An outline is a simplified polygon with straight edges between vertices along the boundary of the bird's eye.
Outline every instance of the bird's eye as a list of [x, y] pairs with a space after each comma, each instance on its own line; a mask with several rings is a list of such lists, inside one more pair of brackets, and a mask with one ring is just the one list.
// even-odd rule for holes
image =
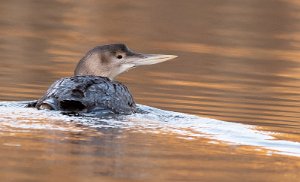
[[122, 59], [124, 57], [122, 55], [118, 55], [117, 57], [118, 59]]

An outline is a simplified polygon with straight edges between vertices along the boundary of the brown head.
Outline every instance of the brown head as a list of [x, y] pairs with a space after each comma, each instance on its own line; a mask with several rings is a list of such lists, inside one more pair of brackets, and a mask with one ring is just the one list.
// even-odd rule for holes
[[118, 75], [132, 68], [139, 66], [146, 65], [150, 65], [159, 63], [176, 58], [177, 56], [172, 55], [152, 54], [146, 54], [136, 53], [127, 48], [127, 46], [123, 44], [111, 44], [109, 45], [98, 46], [89, 51], [79, 62], [75, 70], [75, 76], [91, 75], [98, 76], [108, 77], [112, 80]]

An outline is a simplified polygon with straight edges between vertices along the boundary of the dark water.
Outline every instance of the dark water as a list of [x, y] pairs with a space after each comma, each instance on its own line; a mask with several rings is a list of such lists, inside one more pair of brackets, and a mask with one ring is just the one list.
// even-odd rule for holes
[[[129, 0], [111, 1], [79, 1], [59, 0], [55, 1], [12, 0], [0, 2], [0, 101], [32, 100], [40, 97], [51, 83], [58, 78], [72, 75], [75, 65], [85, 52], [96, 45], [119, 42], [125, 43], [134, 50], [141, 52], [174, 54], [180, 56], [176, 60], [157, 65], [138, 68], [122, 75], [118, 79], [129, 87], [138, 103], [163, 109], [175, 111], [237, 123], [254, 125], [261, 130], [277, 133], [278, 138], [300, 143], [300, 3], [296, 0], [250, 0], [246, 1], [232, 0], [225, 1], [217, 0], [202, 1], [196, 0], [183, 1], [175, 0], [133, 1]], [[56, 121], [42, 120], [43, 125], [52, 124], [66, 129], [58, 130], [33, 128], [4, 127], [3, 121], [0, 126], [0, 181], [108, 181], [133, 181], [137, 180], [164, 181], [298, 181], [300, 177], [300, 158], [282, 155], [269, 155], [252, 147], [216, 143], [204, 138], [190, 140], [182, 139], [173, 133], [158, 133], [136, 132], [132, 130], [112, 129], [97, 130], [91, 127], [63, 123]]]

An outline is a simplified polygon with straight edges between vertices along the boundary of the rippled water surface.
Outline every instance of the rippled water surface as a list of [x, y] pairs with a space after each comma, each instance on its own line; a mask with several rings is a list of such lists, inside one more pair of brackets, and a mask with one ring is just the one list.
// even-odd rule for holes
[[180, 181], [298, 181], [300, 177], [300, 48], [300, 3], [296, 0], [227, 0], [191, 0], [187, 1], [171, 0], [135, 1], [127, 0], [113, 1], [57, 0], [53, 1], [12, 0], [0, 2], [0, 101], [20, 101], [38, 99], [52, 82], [59, 78], [72, 75], [75, 65], [85, 52], [96, 45], [119, 42], [126, 43], [131, 49], [141, 52], [175, 54], [180, 57], [175, 60], [157, 65], [138, 68], [122, 75], [118, 79], [129, 87], [138, 103], [156, 108], [190, 114], [196, 117], [153, 110], [154, 115], [142, 116], [131, 116], [127, 118], [102, 121], [62, 116], [58, 113], [47, 113], [5, 104], [0, 105], [0, 182], [59, 181]]

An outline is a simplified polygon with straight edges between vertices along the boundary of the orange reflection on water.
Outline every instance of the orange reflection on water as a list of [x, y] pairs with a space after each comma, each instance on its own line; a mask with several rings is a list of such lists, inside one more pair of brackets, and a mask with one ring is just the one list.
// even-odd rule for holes
[[[140, 1], [126, 0], [112, 2], [107, 0], [73, 1], [65, 0], [53, 1], [11, 0], [0, 2], [0, 100], [29, 100], [39, 98], [53, 81], [59, 78], [72, 75], [76, 64], [89, 49], [100, 44], [122, 42], [128, 44], [130, 48], [140, 52], [174, 54], [179, 55], [178, 59], [158, 65], [138, 68], [122, 75], [118, 79], [129, 87], [138, 103], [154, 106], [159, 108], [193, 114], [227, 121], [254, 125], [263, 130], [280, 133], [279, 138], [294, 141], [300, 141], [300, 77], [300, 55], [299, 2], [295, 0], [285, 0], [263, 1], [259, 0], [243, 1], [231, 0], [227, 1], [167, 0]], [[235, 146], [201, 139], [190, 141], [179, 139], [177, 135], [165, 134], [146, 134], [126, 130], [96, 131], [89, 128], [79, 133], [70, 129], [64, 132], [48, 130], [36, 130], [29, 128], [25, 131], [6, 129], [0, 130], [0, 181], [18, 180], [39, 181], [131, 181], [138, 180], [161, 181], [264, 181], [297, 181], [300, 176], [299, 158], [278, 155], [270, 156], [264, 151], [245, 146]], [[44, 120], [42, 124], [53, 124], [54, 121]], [[83, 126], [72, 126], [79, 129]]]

